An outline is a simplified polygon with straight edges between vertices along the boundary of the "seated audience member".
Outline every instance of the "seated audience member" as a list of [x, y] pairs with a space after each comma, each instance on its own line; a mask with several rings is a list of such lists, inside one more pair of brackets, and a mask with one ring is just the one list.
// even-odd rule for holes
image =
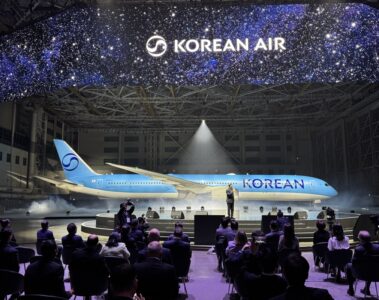
[[328, 241], [330, 237], [330, 233], [326, 230], [325, 231], [326, 226], [325, 222], [322, 220], [318, 220], [316, 223], [317, 231], [314, 232], [313, 239], [313, 244], [323, 243], [324, 242], [328, 242]]
[[278, 210], [277, 216], [277, 220], [279, 231], [285, 230], [284, 229], [285, 224], [289, 223], [289, 222], [288, 218], [284, 216], [283, 212], [280, 210]]
[[226, 217], [224, 217], [221, 221], [220, 227], [216, 229], [216, 242], [220, 236], [222, 236], [226, 238], [228, 242], [234, 240], [235, 235], [229, 226], [228, 227], [230, 219]]
[[[358, 235], [359, 240], [359, 244], [356, 246], [353, 257], [353, 262], [359, 262], [359, 260], [367, 257], [373, 255], [379, 255], [379, 245], [371, 243], [371, 237], [368, 231], [360, 231]], [[354, 288], [353, 286], [355, 279], [352, 272], [352, 262], [347, 265], [346, 273], [348, 281], [349, 287], [347, 292], [350, 296], [354, 296]], [[370, 286], [371, 282], [366, 282], [364, 288], [360, 291], [366, 295], [370, 295]]]
[[[149, 232], [147, 237], [148, 243], [155, 241], [159, 242], [160, 240], [160, 233], [158, 229], [154, 228], [152, 228]], [[162, 248], [162, 262], [170, 264], [173, 264], [172, 259], [171, 253], [170, 249], [166, 248]], [[141, 262], [145, 260], [147, 255], [148, 249], [147, 245], [146, 247], [138, 252], [138, 262]]]
[[215, 250], [218, 260], [218, 271], [222, 273], [224, 269], [223, 262], [225, 258], [225, 249], [227, 248], [228, 244], [229, 241], [233, 241], [235, 236], [232, 231], [228, 226], [229, 222], [229, 218], [224, 217], [223, 219], [222, 217], [221, 223], [219, 227], [216, 231], [216, 237]]
[[136, 219], [132, 219], [130, 226], [131, 228], [130, 234], [129, 234], [131, 238], [133, 238], [136, 244], [138, 250], [144, 249], [145, 243], [144, 244], [145, 237], [143, 233], [139, 228], [138, 230], [138, 220]]
[[163, 248], [166, 248], [170, 250], [171, 255], [174, 267], [175, 267], [176, 273], [178, 277], [182, 277], [188, 274], [189, 267], [190, 267], [192, 251], [191, 253], [190, 243], [182, 241], [182, 231], [181, 227], [176, 227], [174, 234], [174, 238], [163, 243]]
[[246, 249], [248, 249], [250, 245], [249, 245], [246, 233], [243, 231], [238, 231], [235, 237], [234, 242], [235, 243], [230, 243], [226, 249], [226, 255], [228, 255], [231, 253], [236, 253], [241, 252]]
[[281, 251], [286, 249], [299, 251], [299, 241], [295, 234], [293, 226], [290, 224], [285, 224], [284, 226], [284, 230], [283, 235], [280, 236], [279, 241], [278, 247], [278, 251]]
[[277, 265], [277, 260], [275, 255], [269, 253], [261, 258], [262, 270], [262, 274], [259, 276], [253, 273], [248, 272], [244, 272], [243, 277], [243, 285], [245, 288], [245, 292], [248, 299], [266, 300], [279, 295], [285, 292], [287, 287], [287, 283], [284, 278], [275, 274], [276, 269]]
[[279, 228], [278, 224], [276, 220], [274, 220], [270, 222], [270, 233], [267, 233], [265, 236], [265, 242], [268, 249], [274, 253], [277, 253], [279, 242], [280, 237], [283, 233], [283, 232], [279, 230]]
[[282, 266], [283, 274], [288, 283], [288, 287], [286, 291], [282, 294], [278, 296], [271, 298], [271, 300], [329, 300], [333, 299], [332, 297], [326, 289], [312, 288], [305, 286], [305, 282], [308, 277], [309, 269], [309, 265], [306, 259], [298, 254], [291, 254], [284, 262]]
[[10, 270], [13, 271], [18, 272], [19, 270], [19, 266], [18, 251], [11, 243], [12, 236], [12, 232], [10, 228], [4, 228], [0, 233], [0, 269]]
[[[174, 232], [177, 227], [180, 227], [182, 231], [182, 235], [181, 239], [185, 242], [186, 242], [190, 243], [190, 239], [188, 235], [185, 233], [184, 232], [183, 224], [181, 222], [177, 222], [175, 223]], [[173, 233], [169, 235], [168, 240], [170, 240], [174, 238], [174, 233]]]
[[74, 249], [76, 249], [83, 248], [85, 245], [81, 236], [77, 235], [77, 228], [75, 224], [73, 223], [71, 223], [67, 225], [67, 229], [68, 233], [67, 235], [62, 237], [62, 244], [64, 248], [67, 247]]
[[130, 254], [129, 260], [131, 264], [134, 264], [137, 260], [138, 256], [138, 252], [136, 243], [134, 239], [130, 234], [131, 228], [129, 225], [125, 225], [123, 226], [122, 226], [120, 231], [121, 237], [121, 242], [123, 242], [126, 246]]
[[38, 254], [41, 254], [40, 248], [43, 241], [47, 240], [51, 240], [55, 242], [55, 238], [54, 237], [53, 232], [48, 229], [49, 228], [49, 224], [47, 220], [43, 220], [41, 223], [41, 229], [37, 231], [37, 240], [36, 249]]
[[331, 251], [343, 249], [349, 249], [350, 247], [349, 240], [348, 236], [345, 236], [344, 233], [342, 225], [338, 224], [334, 224], [332, 228], [332, 237], [329, 238], [328, 243], [328, 250]]
[[48, 239], [41, 242], [41, 253], [42, 257], [29, 265], [25, 273], [25, 294], [36, 294], [51, 295], [59, 297], [69, 298], [71, 295], [65, 291], [63, 279], [64, 275], [64, 270], [62, 264], [55, 259], [57, 252], [57, 247], [54, 241]]
[[100, 255], [105, 256], [119, 257], [124, 259], [127, 261], [129, 261], [130, 254], [127, 248], [124, 243], [120, 242], [120, 235], [117, 233], [113, 233], [108, 237], [108, 242], [104, 245], [100, 251]]
[[141, 295], [135, 295], [137, 291], [138, 282], [136, 277], [136, 273], [134, 267], [128, 264], [121, 264], [123, 265], [116, 266], [113, 271], [111, 275], [110, 282], [110, 290], [108, 300], [144, 300], [145, 298]]
[[138, 279], [138, 291], [148, 300], [172, 300], [177, 298], [179, 285], [174, 266], [161, 262], [162, 251], [162, 247], [160, 243], [156, 241], [152, 241], [148, 246], [147, 256], [146, 261], [134, 264]]
[[82, 280], [79, 279], [85, 278], [89, 286], [95, 282], [100, 278], [108, 278], [109, 273], [105, 262], [104, 257], [100, 256], [97, 250], [99, 242], [98, 236], [90, 234], [87, 239], [86, 246], [77, 250], [72, 253], [72, 257], [69, 266], [70, 277], [72, 283], [77, 282]]
[[1, 221], [0, 219], [1, 231], [8, 230], [9, 230], [13, 233], [12, 234], [9, 244], [15, 247], [17, 246], [16, 239], [14, 235], [13, 231], [11, 227], [11, 224], [9, 219], [2, 219]]
[[234, 234], [235, 235], [237, 234], [239, 226], [239, 223], [237, 221], [233, 220], [230, 222], [230, 227], [232, 231]]
[[144, 236], [147, 236], [146, 231], [149, 227], [149, 225], [146, 221], [144, 217], [138, 217], [137, 220], [138, 223], [137, 228], [143, 232]]

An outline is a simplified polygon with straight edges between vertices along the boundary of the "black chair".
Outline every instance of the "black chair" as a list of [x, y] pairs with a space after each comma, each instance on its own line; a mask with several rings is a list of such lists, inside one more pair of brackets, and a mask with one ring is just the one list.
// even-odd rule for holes
[[0, 299], [6, 299], [6, 296], [12, 294], [21, 294], [24, 290], [24, 279], [23, 275], [22, 275], [17, 272], [6, 270], [0, 270]]
[[50, 295], [34, 294], [30, 294], [26, 295], [18, 296], [17, 299], [30, 300], [67, 300], [67, 298], [64, 298]]
[[312, 247], [313, 257], [314, 255], [314, 262], [316, 268], [317, 263], [320, 262], [323, 264], [325, 263], [326, 252], [328, 251], [328, 243], [326, 242], [323, 242], [315, 244]]
[[126, 263], [129, 264], [129, 261], [125, 259], [120, 257], [106, 256], [104, 258], [107, 266], [109, 270], [110, 273], [112, 273], [112, 270], [116, 267], [118, 266]]
[[352, 263], [352, 274], [356, 280], [355, 285], [355, 291], [359, 280], [362, 280], [366, 282], [375, 282], [376, 295], [378, 299], [378, 291], [376, 282], [379, 282], [379, 255], [368, 255], [358, 259], [354, 259]]
[[15, 248], [18, 250], [19, 262], [19, 263], [24, 265], [24, 270], [26, 270], [26, 263], [28, 263], [32, 260], [30, 259], [35, 256], [35, 252], [34, 249], [25, 247], [21, 247], [19, 246]]
[[327, 278], [328, 279], [331, 267], [332, 268], [336, 268], [340, 270], [345, 270], [346, 265], [350, 262], [351, 262], [353, 252], [349, 249], [342, 249], [338, 250], [328, 251], [326, 253], [325, 259], [325, 263], [328, 265]]
[[72, 254], [76, 249], [76, 248], [68, 246], [64, 246], [62, 250], [62, 258], [63, 264], [66, 266], [64, 267], [66, 270], [67, 265], [69, 265], [71, 261]]
[[180, 247], [172, 247], [174, 248], [169, 248], [171, 252], [172, 259], [179, 282], [183, 283], [183, 285], [186, 295], [188, 295], [186, 285], [186, 281], [188, 281], [188, 275], [190, 267], [191, 261], [191, 256], [188, 255], [186, 250]]
[[221, 272], [225, 271], [224, 270], [225, 265], [224, 265], [226, 257], [225, 251], [227, 247], [228, 243], [227, 239], [226, 237], [222, 235], [223, 236], [218, 236], [215, 246], [215, 250], [218, 260], [218, 270]]

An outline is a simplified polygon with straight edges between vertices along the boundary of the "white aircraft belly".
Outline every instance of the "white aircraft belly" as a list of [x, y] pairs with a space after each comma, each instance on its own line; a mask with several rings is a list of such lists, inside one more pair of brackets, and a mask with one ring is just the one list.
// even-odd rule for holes
[[328, 197], [324, 195], [305, 193], [290, 193], [284, 192], [280, 193], [276, 192], [240, 192], [239, 195], [239, 200], [251, 200], [274, 201], [310, 201], [327, 199]]

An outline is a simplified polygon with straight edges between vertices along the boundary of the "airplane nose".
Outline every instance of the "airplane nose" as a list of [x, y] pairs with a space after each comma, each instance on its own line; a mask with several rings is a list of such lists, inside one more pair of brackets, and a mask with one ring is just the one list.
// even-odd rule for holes
[[338, 193], [333, 187], [329, 187], [331, 188], [331, 197], [337, 196], [338, 194]]

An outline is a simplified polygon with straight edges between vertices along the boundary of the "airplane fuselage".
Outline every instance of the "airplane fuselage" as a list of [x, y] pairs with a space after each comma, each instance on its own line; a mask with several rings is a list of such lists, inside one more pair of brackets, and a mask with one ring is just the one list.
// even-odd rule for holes
[[[217, 188], [223, 192], [230, 182], [238, 194], [238, 200], [264, 200], [287, 201], [309, 201], [326, 199], [337, 195], [336, 191], [325, 182], [317, 178], [305, 176], [293, 175], [212, 175], [198, 174], [194, 175], [188, 174], [168, 174], [171, 176]], [[127, 174], [113, 174], [111, 175], [100, 175], [78, 178], [78, 183], [84, 187], [89, 189], [93, 189], [95, 194], [101, 196], [115, 198], [121, 197], [144, 198], [178, 198], [180, 192], [173, 186], [143, 175]]]

